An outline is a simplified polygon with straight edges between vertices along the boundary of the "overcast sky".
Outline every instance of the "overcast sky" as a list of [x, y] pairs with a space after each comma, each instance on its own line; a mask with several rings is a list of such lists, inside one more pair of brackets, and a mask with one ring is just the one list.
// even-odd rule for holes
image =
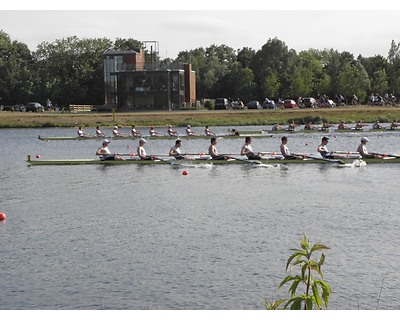
[[[139, 10], [133, 10], [133, 4], [138, 1], [122, 2], [96, 2], [96, 11], [76, 4], [84, 1], [69, 0], [69, 5], [59, 6], [55, 0], [50, 7], [41, 5], [39, 0], [27, 1], [15, 8], [12, 4], [0, 9], [0, 29], [7, 33], [12, 39], [25, 43], [33, 51], [43, 41], [49, 42], [75, 35], [79, 38], [107, 38], [113, 41], [117, 38], [131, 38], [141, 41], [158, 41], [160, 58], [176, 58], [178, 52], [213, 45], [226, 45], [235, 49], [249, 47], [258, 50], [271, 38], [276, 37], [297, 52], [311, 48], [323, 50], [332, 48], [340, 52], [349, 51], [356, 57], [360, 54], [366, 57], [377, 55], [387, 56], [392, 40], [400, 44], [400, 10], [385, 5], [386, 0], [379, 1], [380, 7], [376, 8], [366, 2], [356, 2], [369, 10], [360, 10], [348, 4], [352, 1], [333, 0], [334, 6], [325, 7], [314, 1], [302, 1], [288, 0], [280, 5], [265, 5], [266, 0], [259, 4], [243, 8], [244, 4], [223, 1], [223, 6], [216, 0], [203, 0], [197, 4], [190, 6], [186, 2], [157, 0], [151, 2], [152, 6], [148, 5], [139, 6]], [[229, 8], [234, 10], [227, 11], [223, 8], [230, 3]], [[246, 3], [256, 4], [258, 1], [250, 0]], [[22, 7], [29, 10], [18, 10]], [[125, 9], [117, 11], [109, 9]]]

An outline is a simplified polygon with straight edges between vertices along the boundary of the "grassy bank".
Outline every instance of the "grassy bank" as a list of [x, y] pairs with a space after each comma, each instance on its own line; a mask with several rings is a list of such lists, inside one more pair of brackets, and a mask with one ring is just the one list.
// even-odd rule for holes
[[350, 107], [326, 109], [273, 110], [221, 110], [217, 111], [199, 110], [170, 111], [156, 112], [108, 113], [83, 113], [77, 114], [63, 113], [52, 113], [0, 112], [0, 128], [24, 128], [47, 127], [75, 127], [80, 125], [84, 127], [93, 127], [97, 126], [106, 127], [117, 125], [124, 127], [134, 125], [138, 127], [163, 126], [170, 124], [177, 127], [182, 127], [188, 124], [195, 126], [201, 126], [208, 125], [213, 126], [270, 125], [276, 122], [283, 124], [293, 120], [300, 125], [311, 120], [315, 125], [324, 122], [337, 123], [343, 120], [347, 123], [353, 123], [360, 119], [364, 122], [373, 122], [377, 120], [384, 122], [390, 122], [394, 119], [400, 120], [400, 107], [380, 107], [358, 106]]

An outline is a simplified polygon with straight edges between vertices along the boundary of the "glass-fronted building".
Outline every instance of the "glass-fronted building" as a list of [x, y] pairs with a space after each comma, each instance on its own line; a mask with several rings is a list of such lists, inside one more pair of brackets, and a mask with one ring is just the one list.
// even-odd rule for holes
[[103, 56], [104, 60], [105, 106], [110, 106], [120, 111], [147, 110], [168, 110], [186, 108], [195, 104], [196, 100], [195, 73], [191, 69], [191, 64], [175, 64], [163, 65], [159, 63], [145, 64], [143, 49], [136, 51], [132, 50], [124, 51], [106, 51]]

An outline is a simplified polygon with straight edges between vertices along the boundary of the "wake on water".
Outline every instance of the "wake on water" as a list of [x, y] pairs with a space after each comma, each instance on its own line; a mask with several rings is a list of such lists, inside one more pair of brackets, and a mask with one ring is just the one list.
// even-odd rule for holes
[[340, 168], [349, 168], [360, 167], [364, 167], [368, 164], [366, 162], [360, 159], [358, 159], [356, 160], [351, 163], [345, 164], [341, 164], [337, 166]]

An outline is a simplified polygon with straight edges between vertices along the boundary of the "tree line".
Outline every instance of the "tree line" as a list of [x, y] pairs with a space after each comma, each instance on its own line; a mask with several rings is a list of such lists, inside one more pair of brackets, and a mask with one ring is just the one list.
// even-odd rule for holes
[[[284, 42], [276, 38], [271, 38], [258, 50], [246, 47], [237, 50], [225, 45], [213, 45], [179, 52], [175, 59], [155, 59], [161, 66], [170, 63], [191, 63], [196, 74], [197, 100], [221, 97], [236, 99], [240, 97], [241, 101], [287, 98], [329, 96], [343, 95], [348, 100], [356, 94], [361, 102], [366, 103], [370, 95], [390, 93], [396, 95], [400, 92], [400, 44], [392, 40], [387, 56], [357, 57], [347, 51], [339, 52], [333, 49], [318, 50], [314, 49], [298, 52], [288, 48]], [[112, 41], [106, 38], [80, 38], [73, 36], [39, 44], [35, 51], [30, 51], [26, 44], [11, 39], [7, 33], [0, 29], [0, 105], [12, 105], [33, 101], [44, 102], [49, 97], [54, 104], [61, 106], [72, 104], [87, 104], [100, 105], [104, 104], [104, 85], [103, 54], [107, 49], [120, 50], [136, 50], [145, 44], [132, 38]]]

